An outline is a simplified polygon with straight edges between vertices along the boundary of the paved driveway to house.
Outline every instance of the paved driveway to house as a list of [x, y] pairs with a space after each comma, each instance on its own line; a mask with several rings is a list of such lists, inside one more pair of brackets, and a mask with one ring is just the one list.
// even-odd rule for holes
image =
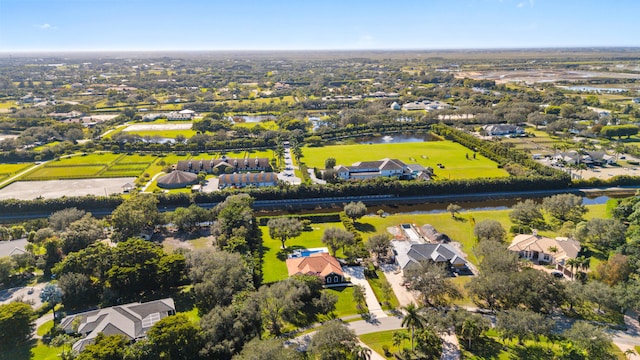
[[402, 273], [395, 264], [391, 265], [390, 264], [386, 264], [381, 266], [381, 270], [382, 268], [384, 274], [391, 286], [395, 294], [398, 299], [400, 306], [405, 306], [411, 303], [417, 303], [414, 295], [405, 287], [401, 285], [404, 281]]
[[[20, 301], [27, 302], [32, 304], [32, 308], [36, 309], [43, 305], [40, 299], [40, 293], [47, 283], [39, 283], [33, 286], [21, 287], [12, 288], [0, 291], [0, 304], [6, 304], [15, 301]], [[30, 295], [29, 293], [32, 288], [33, 290]]]
[[343, 267], [343, 271], [345, 275], [351, 278], [351, 282], [355, 285], [362, 285], [365, 289], [365, 296], [368, 309], [370, 314], [372, 314], [374, 319], [378, 319], [382, 318], [387, 317], [386, 313], [382, 310], [381, 306], [374, 293], [370, 285], [366, 279], [364, 275], [364, 268], [361, 266], [352, 266], [348, 267]]

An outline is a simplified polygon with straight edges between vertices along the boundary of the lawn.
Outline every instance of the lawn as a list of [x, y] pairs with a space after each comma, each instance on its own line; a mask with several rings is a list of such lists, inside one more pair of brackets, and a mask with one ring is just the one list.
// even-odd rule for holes
[[[341, 317], [358, 314], [358, 311], [353, 300], [353, 287], [343, 287], [339, 288], [335, 288], [325, 289], [323, 291], [333, 294], [338, 295], [338, 300], [336, 304], [336, 309], [333, 314], [337, 317]], [[366, 303], [365, 306], [366, 309]]]
[[[360, 335], [359, 338], [361, 341], [374, 350], [374, 351], [384, 357], [384, 353], [383, 347], [386, 345], [391, 353], [398, 352], [399, 349], [406, 348], [410, 348], [411, 344], [410, 340], [408, 338], [404, 340], [402, 344], [398, 347], [393, 345], [393, 334], [396, 332], [405, 332], [409, 337], [409, 331], [405, 329], [399, 330], [391, 330]], [[395, 359], [394, 355], [389, 357], [385, 357], [388, 359]]]
[[[286, 259], [287, 253], [294, 249], [309, 248], [326, 247], [321, 241], [324, 230], [331, 227], [336, 227], [344, 229], [342, 223], [324, 223], [322, 224], [312, 224], [313, 230], [303, 232], [299, 237], [286, 241], [287, 251], [282, 251], [281, 246], [281, 242], [270, 237], [268, 227], [264, 226], [260, 227], [263, 239], [263, 283], [270, 283], [285, 279], [289, 276], [286, 265]], [[339, 250], [337, 255], [341, 256], [341, 250]]]
[[[438, 179], [454, 179], [488, 177], [505, 177], [509, 176], [505, 170], [498, 168], [496, 163], [476, 153], [476, 160], [472, 158], [473, 151], [459, 144], [449, 141], [432, 141], [430, 142], [378, 144], [336, 145], [321, 147], [306, 147], [302, 148], [304, 156], [303, 160], [309, 168], [324, 168], [325, 160], [330, 157], [335, 158], [338, 165], [349, 165], [361, 161], [374, 161], [386, 158], [398, 159], [408, 164], [416, 163], [433, 168]], [[446, 167], [442, 169], [437, 167], [438, 162]], [[468, 153], [469, 159], [465, 158]]]
[[375, 295], [379, 302], [383, 303], [382, 310], [389, 310], [398, 309], [400, 306], [397, 298], [394, 292], [392, 290], [390, 296], [389, 305], [384, 304], [383, 300], [384, 298], [382, 288], [382, 284], [388, 282], [382, 271], [376, 269], [377, 279], [369, 278], [367, 279]]
[[41, 167], [23, 177], [22, 180], [46, 180], [59, 179], [78, 178], [99, 177], [100, 172], [105, 169], [105, 165], [88, 165], [84, 166], [73, 166], [75, 167], [58, 166], [54, 167], [48, 166]]
[[11, 175], [15, 173], [19, 172], [33, 165], [33, 163], [17, 163], [13, 164], [9, 163], [4, 163], [0, 168], [0, 175]]
[[[63, 347], [51, 347], [46, 345], [40, 340], [31, 340], [28, 344], [0, 353], [0, 359], [15, 360], [57, 360], [60, 358], [59, 354], [63, 351]], [[67, 351], [69, 348], [67, 345]]]
[[110, 164], [115, 161], [120, 157], [126, 155], [112, 153], [108, 152], [99, 152], [95, 153], [83, 155], [79, 155], [58, 159], [50, 162], [46, 165], [55, 166], [82, 165], [106, 165]]
[[[546, 337], [542, 337], [539, 341], [525, 340], [523, 345], [519, 345], [516, 340], [508, 341], [502, 340], [496, 331], [492, 329], [486, 332], [484, 339], [477, 341], [473, 344], [473, 352], [466, 349], [462, 349], [462, 358], [467, 359], [498, 359], [502, 360], [519, 359], [548, 359], [555, 358], [561, 354], [561, 344], [549, 341]], [[612, 352], [619, 360], [626, 359], [624, 355], [617, 346], [613, 345]]]
[[43, 336], [49, 332], [53, 327], [54, 324], [52, 319], [42, 324], [42, 325], [37, 328], [36, 333], [39, 336]]
[[263, 121], [259, 122], [239, 122], [234, 125], [235, 126], [239, 127], [248, 128], [250, 129], [258, 125], [258, 124], [262, 127], [267, 130], [278, 130], [278, 127], [275, 121]]

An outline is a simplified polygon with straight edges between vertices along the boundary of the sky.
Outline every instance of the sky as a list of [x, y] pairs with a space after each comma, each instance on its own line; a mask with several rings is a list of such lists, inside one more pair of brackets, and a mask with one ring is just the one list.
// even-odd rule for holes
[[0, 0], [0, 52], [63, 51], [89, 51], [122, 50], [126, 51], [177, 50], [394, 50], [466, 49], [627, 46], [640, 46], [640, 0], [396, 0], [243, 0]]

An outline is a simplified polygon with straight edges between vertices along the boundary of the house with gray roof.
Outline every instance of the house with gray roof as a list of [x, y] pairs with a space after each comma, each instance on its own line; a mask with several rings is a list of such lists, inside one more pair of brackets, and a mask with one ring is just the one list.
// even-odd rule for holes
[[163, 318], [175, 314], [175, 306], [173, 298], [167, 298], [143, 303], [139, 302], [116, 306], [80, 313], [68, 316], [62, 319], [60, 326], [67, 333], [77, 333], [85, 336], [72, 345], [73, 350], [79, 352], [87, 345], [92, 343], [99, 333], [106, 335], [122, 335], [132, 341], [135, 341], [145, 337], [148, 330], [156, 323]]
[[396, 254], [396, 261], [403, 271], [412, 266], [417, 264], [422, 261], [429, 261], [445, 265], [445, 267], [451, 270], [458, 269], [467, 269], [467, 262], [461, 254], [454, 248], [450, 245], [446, 244], [433, 244], [411, 243], [400, 241], [392, 241]]

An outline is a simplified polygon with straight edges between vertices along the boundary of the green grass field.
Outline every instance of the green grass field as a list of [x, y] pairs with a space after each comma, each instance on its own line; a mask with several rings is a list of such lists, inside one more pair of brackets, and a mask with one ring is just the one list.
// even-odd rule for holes
[[9, 175], [17, 173], [33, 165], [33, 163], [17, 163], [13, 164], [5, 163], [0, 168], [0, 175]]
[[[262, 232], [264, 256], [263, 261], [263, 283], [271, 283], [288, 278], [288, 273], [286, 265], [286, 260], [287, 252], [281, 250], [281, 241], [272, 239], [269, 235], [269, 230], [266, 226], [259, 227]], [[344, 229], [342, 223], [325, 223], [321, 224], [312, 224], [313, 231], [303, 232], [299, 237], [288, 240], [286, 244], [288, 251], [295, 249], [325, 247], [321, 240], [324, 230], [331, 227], [336, 227]], [[338, 256], [341, 256], [341, 250], [338, 250]]]
[[[478, 154], [476, 155], [476, 159], [472, 159], [472, 151], [459, 144], [449, 141], [434, 141], [430, 142], [410, 143], [378, 144], [335, 145], [322, 147], [303, 147], [303, 160], [310, 169], [314, 167], [324, 168], [325, 159], [332, 157], [336, 159], [337, 164], [348, 165], [361, 161], [373, 161], [388, 158], [398, 159], [408, 164], [416, 163], [433, 168], [438, 179], [453, 179], [487, 177], [506, 177], [510, 175], [504, 170], [498, 168], [496, 163]], [[437, 167], [438, 162], [446, 167], [442, 169]], [[465, 158], [465, 154], [469, 154], [469, 159]]]
[[[409, 336], [408, 330], [403, 329], [399, 330], [392, 330], [372, 333], [360, 335], [359, 339], [368, 346], [370, 347], [377, 353], [384, 357], [384, 352], [383, 347], [386, 345], [389, 349], [391, 353], [397, 352], [403, 348], [410, 348], [411, 343], [409, 339], [404, 340], [402, 344], [398, 347], [393, 345], [393, 335], [396, 331], [405, 333]], [[394, 355], [384, 358], [391, 359], [395, 359]]]
[[358, 312], [356, 308], [355, 304], [353, 300], [353, 287], [343, 287], [339, 288], [333, 288], [322, 290], [328, 292], [334, 294], [338, 296], [338, 300], [336, 304], [336, 309], [334, 312], [335, 317], [342, 317], [357, 314]]
[[371, 287], [376, 297], [379, 302], [383, 303], [382, 310], [389, 310], [398, 309], [400, 306], [397, 298], [394, 292], [391, 292], [389, 301], [389, 305], [383, 304], [384, 298], [382, 288], [382, 284], [388, 282], [382, 271], [376, 269], [377, 278], [368, 278], [367, 280]]
[[[59, 354], [63, 351], [63, 347], [51, 347], [46, 345], [40, 340], [31, 340], [29, 343], [10, 350], [3, 351], [0, 355], [0, 359], [15, 360], [56, 360], [60, 358]], [[69, 348], [67, 345], [67, 351]]]
[[[189, 130], [155, 130], [135, 131], [131, 131], [126, 133], [137, 135], [143, 137], [147, 136], [152, 137], [156, 137], [174, 139], [180, 135], [186, 138], [191, 138], [198, 133], [194, 130], [187, 129]], [[109, 135], [113, 136], [113, 133]]]
[[278, 127], [275, 121], [263, 121], [259, 122], [252, 122], [236, 123], [235, 126], [239, 127], [248, 128], [250, 129], [254, 127], [259, 124], [262, 127], [268, 130], [278, 130]]

